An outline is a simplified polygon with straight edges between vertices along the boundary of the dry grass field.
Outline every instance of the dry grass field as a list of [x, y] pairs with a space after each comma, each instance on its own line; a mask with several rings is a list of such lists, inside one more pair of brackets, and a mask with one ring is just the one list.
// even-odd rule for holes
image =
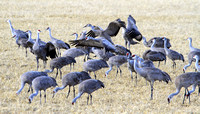
[[[99, 0], [60, 0], [56, 1], [50, 0], [1, 0], [0, 3], [0, 35], [0, 94], [0, 113], [57, 113], [188, 113], [195, 112], [200, 113], [199, 105], [200, 103], [200, 97], [198, 96], [196, 90], [191, 96], [191, 103], [189, 104], [187, 99], [184, 105], [182, 103], [184, 89], [181, 90], [180, 94], [174, 97], [169, 105], [167, 99], [168, 95], [175, 91], [175, 87], [174, 83], [175, 77], [181, 74], [183, 66], [188, 64], [187, 55], [189, 52], [189, 44], [186, 38], [189, 37], [193, 37], [193, 46], [200, 48], [199, 44], [200, 28], [200, 0], [124, 0], [107, 0], [103, 1]], [[107, 69], [103, 69], [97, 72], [97, 78], [105, 83], [105, 88], [99, 90], [93, 93], [93, 105], [86, 105], [86, 100], [87, 94], [84, 94], [74, 105], [70, 104], [73, 98], [72, 92], [67, 100], [66, 97], [68, 88], [58, 92], [52, 100], [52, 94], [53, 88], [47, 90], [47, 103], [44, 103], [44, 99], [42, 96], [42, 103], [40, 106], [39, 95], [34, 98], [32, 104], [28, 104], [28, 98], [31, 93], [27, 93], [28, 86], [26, 85], [21, 94], [17, 96], [16, 92], [20, 87], [20, 75], [31, 70], [36, 70], [36, 65], [35, 56], [28, 52], [28, 57], [25, 57], [25, 49], [18, 49], [14, 39], [11, 38], [11, 32], [8, 24], [5, 20], [10, 19], [15, 29], [27, 30], [31, 30], [33, 34], [32, 37], [36, 39], [36, 30], [40, 29], [42, 32], [40, 36], [43, 41], [50, 41], [48, 31], [44, 30], [48, 27], [52, 27], [52, 35], [57, 38], [67, 42], [75, 37], [69, 35], [75, 32], [79, 33], [83, 31], [83, 26], [89, 23], [106, 28], [108, 23], [118, 18], [127, 22], [127, 18], [130, 13], [136, 20], [139, 31], [148, 39], [157, 36], [165, 36], [170, 38], [172, 46], [171, 48], [183, 54], [185, 58], [186, 62], [177, 61], [177, 68], [173, 70], [172, 67], [172, 63], [168, 58], [166, 66], [162, 62], [159, 68], [167, 72], [171, 77], [173, 82], [167, 84], [163, 82], [154, 82], [154, 99], [150, 101], [150, 86], [146, 84], [144, 79], [138, 76], [138, 85], [134, 87], [134, 82], [131, 81], [130, 74], [125, 63], [121, 68], [122, 70], [122, 76], [115, 77], [116, 67], [111, 71], [107, 78], [105, 78], [104, 74]], [[133, 54], [142, 55], [143, 52], [148, 49], [142, 43], [130, 47]], [[72, 71], [82, 71], [83, 57], [81, 57], [76, 59], [77, 63]], [[124, 41], [120, 30], [119, 34], [111, 39], [117, 44], [124, 45]], [[65, 74], [70, 73], [68, 65], [62, 69], [64, 75]], [[43, 65], [41, 60], [39, 71], [43, 71]], [[193, 71], [194, 63], [191, 68], [188, 68], [186, 72]], [[61, 86], [61, 80], [57, 78], [58, 85]], [[48, 75], [55, 76], [55, 71]], [[78, 90], [78, 86], [76, 86], [76, 95]], [[49, 69], [49, 62], [48, 60], [47, 68]], [[154, 66], [158, 66], [156, 62]], [[92, 78], [94, 78], [92, 73]]]

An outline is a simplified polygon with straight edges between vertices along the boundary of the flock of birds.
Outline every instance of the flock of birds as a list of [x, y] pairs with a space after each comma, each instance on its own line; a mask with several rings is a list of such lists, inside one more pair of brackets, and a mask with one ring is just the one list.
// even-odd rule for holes
[[[42, 72], [39, 71], [29, 71], [21, 75], [21, 87], [16, 94], [20, 94], [26, 83], [29, 84], [28, 92], [31, 91], [32, 93], [29, 98], [29, 103], [31, 103], [34, 97], [37, 96], [40, 90], [40, 104], [41, 102], [41, 90], [44, 90], [45, 94], [44, 96], [46, 101], [46, 89], [52, 87], [56, 87], [53, 91], [53, 98], [58, 91], [63, 89], [68, 86], [69, 86], [67, 97], [69, 96], [70, 91], [70, 87], [73, 86], [74, 99], [72, 101], [73, 105], [79, 97], [80, 98], [83, 93], [88, 93], [87, 104], [90, 98], [90, 102], [92, 105], [92, 97], [91, 93], [103, 87], [104, 89], [104, 85], [102, 81], [96, 79], [97, 77], [95, 72], [103, 68], [109, 68], [109, 70], [105, 72], [105, 76], [108, 76], [110, 71], [112, 70], [113, 66], [117, 66], [116, 76], [122, 73], [120, 66], [126, 63], [131, 74], [131, 78], [133, 81], [133, 71], [135, 74], [135, 85], [137, 85], [137, 74], [138, 74], [150, 83], [151, 91], [151, 95], [150, 99], [153, 99], [153, 86], [155, 81], [163, 81], [167, 83], [172, 80], [171, 79], [168, 73], [156, 68], [153, 62], [158, 62], [158, 68], [162, 60], [166, 63], [167, 56], [173, 63], [173, 68], [176, 68], [176, 60], [182, 60], [184, 63], [184, 56], [176, 51], [168, 48], [171, 48], [170, 39], [163, 37], [155, 37], [147, 41], [145, 37], [141, 34], [136, 24], [136, 20], [129, 14], [127, 21], [127, 27], [124, 21], [118, 19], [109, 23], [108, 27], [106, 29], [102, 29], [101, 27], [88, 24], [83, 27], [89, 27], [92, 29], [88, 32], [83, 30], [79, 37], [77, 33], [71, 34], [75, 36], [75, 40], [69, 40], [70, 45], [69, 44], [61, 40], [54, 38], [51, 33], [51, 28], [49, 27], [46, 29], [49, 33], [50, 39], [47, 43], [41, 40], [39, 35], [41, 31], [39, 29], [37, 32], [37, 38], [33, 40], [31, 36], [32, 34], [30, 30], [25, 32], [21, 30], [14, 29], [12, 25], [10, 20], [7, 21], [11, 29], [12, 37], [16, 39], [16, 45], [26, 48], [26, 57], [27, 55], [27, 47], [34, 56], [35, 54], [37, 65], [37, 70], [38, 70], [39, 66], [39, 59], [43, 60], [44, 66], [46, 69], [47, 58], [50, 57], [50, 70], [46, 70]], [[176, 77], [175, 82], [176, 92], [169, 95], [167, 99], [169, 104], [172, 98], [179, 93], [182, 87], [186, 88], [183, 101], [184, 104], [185, 96], [188, 98], [190, 103], [190, 94], [195, 91], [196, 86], [200, 84], [200, 72], [189, 72], [185, 73], [186, 69], [191, 65], [193, 61], [196, 61], [195, 65], [197, 71], [200, 71], [200, 67], [198, 63], [200, 54], [200, 49], [194, 48], [192, 45], [192, 38], [188, 38], [189, 42], [190, 53], [188, 54], [188, 58], [189, 64], [183, 67], [184, 73]], [[79, 72], [71, 72], [67, 74], [62, 77], [62, 73], [61, 69], [66, 65], [70, 65], [70, 72], [72, 64], [73, 68], [76, 63], [75, 57], [76, 58], [80, 56], [85, 56], [84, 58], [83, 71]], [[130, 50], [130, 45], [139, 44], [137, 43], [143, 40], [144, 46], [151, 48], [144, 52], [142, 57], [132, 54]], [[119, 31], [122, 27], [123, 36], [125, 43], [125, 47], [120, 45], [114, 44], [112, 37], [116, 36]], [[62, 87], [57, 87], [56, 79], [59, 72], [62, 80]], [[48, 72], [49, 73], [53, 72], [56, 67], [57, 70], [55, 78], [48, 76]], [[78, 95], [75, 98], [75, 90], [74, 86], [79, 85]], [[90, 53], [92, 53], [99, 59], [93, 59], [90, 57]], [[95, 79], [91, 79], [90, 75], [93, 71]], [[192, 89], [190, 92], [187, 88], [192, 85]], [[61, 49], [67, 50], [61, 55]], [[69, 46], [76, 46], [72, 48]], [[35, 91], [33, 94], [33, 88]], [[200, 93], [200, 86], [199, 91]]]

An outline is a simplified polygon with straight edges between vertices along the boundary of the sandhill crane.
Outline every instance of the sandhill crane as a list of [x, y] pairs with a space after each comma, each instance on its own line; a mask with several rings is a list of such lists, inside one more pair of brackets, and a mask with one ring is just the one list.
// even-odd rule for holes
[[108, 67], [108, 63], [107, 65], [106, 61], [102, 60], [92, 59], [93, 60], [88, 60], [88, 61], [83, 63], [83, 70], [90, 73], [91, 72], [93, 72], [94, 74], [95, 80], [96, 78], [96, 74], [95, 73], [98, 69], [99, 70], [103, 68], [107, 68]]
[[81, 97], [83, 93], [88, 93], [87, 102], [88, 105], [89, 97], [90, 95], [90, 104], [92, 104], [92, 97], [91, 93], [92, 93], [97, 90], [103, 87], [104, 88], [105, 87], [103, 83], [104, 82], [102, 82], [99, 80], [91, 79], [87, 79], [89, 80], [86, 80], [80, 83], [79, 87], [79, 91], [77, 96], [72, 100], [72, 106], [76, 101], [77, 99]]
[[150, 48], [151, 52], [152, 51], [160, 52], [166, 55], [165, 49], [160, 47], [155, 47], [156, 41], [156, 39], [153, 39], [153, 42]]
[[62, 79], [62, 72], [61, 71], [62, 67], [66, 66], [66, 65], [70, 64], [70, 72], [71, 70], [71, 64], [77, 63], [76, 62], [76, 61], [73, 57], [67, 56], [65, 57], [59, 57], [55, 58], [50, 61], [50, 66], [51, 70], [45, 70], [45, 71], [50, 73], [54, 71], [54, 68], [56, 68], [57, 70], [55, 78], [57, 78], [58, 73], [58, 69], [60, 71], [60, 79]]
[[[121, 27], [125, 26], [125, 22], [120, 20], [121, 19], [117, 19], [117, 20], [110, 22], [107, 28], [104, 30], [100, 27], [96, 26], [92, 26], [91, 29], [93, 30], [89, 31], [91, 33], [86, 36], [93, 36], [91, 37], [98, 36], [107, 40], [111, 43], [114, 44], [111, 39], [111, 37], [116, 36], [118, 33]], [[94, 35], [89, 35], [92, 34]]]
[[68, 98], [70, 91], [70, 87], [73, 86], [74, 98], [75, 96], [75, 90], [74, 86], [80, 83], [85, 80], [90, 79], [91, 79], [91, 78], [87, 72], [84, 71], [80, 72], [73, 72], [69, 73], [64, 76], [63, 75], [62, 82], [62, 87], [56, 87], [53, 91], [53, 98], [54, 96], [58, 91], [63, 89], [68, 86], [69, 86], [68, 95], [67, 93], [67, 98]]
[[148, 50], [143, 53], [143, 57], [141, 57], [145, 60], [158, 61], [159, 61], [158, 66], [159, 68], [160, 62], [161, 61], [165, 61], [166, 63], [166, 55], [160, 52], [153, 51], [149, 50]]
[[[169, 95], [168, 98], [168, 103], [170, 103], [170, 101], [173, 97], [173, 96], [177, 95], [180, 91], [183, 86], [185, 89], [185, 95], [184, 93], [183, 103], [184, 105], [185, 96], [189, 97], [189, 103], [190, 101], [190, 94], [195, 91], [196, 86], [199, 85], [200, 81], [200, 73], [198, 72], [186, 72], [188, 73], [184, 73], [176, 77], [175, 81], [176, 91], [176, 92]], [[189, 85], [190, 87], [192, 84], [192, 89], [190, 92], [188, 89]], [[188, 93], [186, 93], [187, 90]]]
[[31, 71], [30, 71], [23, 73], [21, 76], [21, 87], [16, 93], [18, 96], [24, 87], [26, 83], [30, 85], [29, 86], [28, 92], [31, 90], [33, 92], [32, 86], [32, 82], [36, 77], [43, 76], [48, 76], [46, 72]]
[[31, 48], [30, 49], [32, 48], [27, 44], [27, 39], [23, 38], [20, 37], [15, 35], [14, 37], [16, 38], [16, 43], [20, 46], [24, 47], [25, 48], [26, 58], [27, 56], [27, 48]]
[[186, 70], [189, 66], [191, 66], [192, 62], [195, 61], [197, 61], [193, 58], [195, 55], [200, 56], [200, 52], [194, 51], [193, 51], [189, 53], [188, 56], [188, 65], [185, 65], [183, 69], [184, 74]]
[[164, 39], [164, 49], [167, 56], [169, 58], [173, 61], [173, 68], [177, 66], [176, 65], [175, 60], [182, 60], [184, 63], [184, 59], [183, 55], [173, 50], [169, 49], [168, 49], [166, 45], [167, 45], [167, 40], [164, 36], [163, 41]]
[[19, 36], [21, 38], [28, 39], [28, 34], [25, 32], [21, 30], [18, 30], [14, 29], [12, 25], [10, 20], [7, 20], [7, 21], [9, 24], [11, 30], [12, 36]]
[[33, 54], [36, 56], [37, 66], [37, 71], [39, 67], [39, 59], [42, 59], [44, 64], [44, 68], [46, 68], [46, 63], [47, 59], [46, 57], [54, 58], [57, 57], [56, 52], [54, 45], [50, 42], [46, 43], [46, 45], [40, 45], [39, 40], [41, 38], [37, 37], [36, 41], [33, 46], [32, 49]]
[[125, 45], [127, 49], [127, 43], [130, 51], [130, 44], [134, 44], [132, 45], [139, 43], [137, 42], [136, 42], [132, 39], [136, 39], [137, 41], [141, 41], [142, 39], [142, 35], [139, 31], [137, 26], [136, 25], [136, 21], [130, 14], [127, 20], [128, 21], [127, 26], [127, 28], [125, 25], [121, 27], [124, 29], [122, 29], [123, 35], [125, 41]]
[[46, 102], [46, 89], [50, 88], [51, 87], [56, 87], [57, 85], [56, 80], [54, 78], [46, 76], [42, 76], [35, 78], [32, 82], [33, 87], [35, 91], [35, 93], [31, 94], [29, 97], [29, 103], [31, 103], [33, 99], [33, 97], [37, 96], [37, 95], [40, 90], [40, 105], [41, 103], [41, 90], [44, 90], [45, 96], [44, 94], [45, 100], [45, 104]]
[[96, 58], [97, 56], [98, 58], [103, 60], [108, 61], [109, 58], [113, 56], [114, 56], [114, 54], [110, 52], [105, 52], [104, 54], [104, 51], [100, 49], [93, 47], [92, 47], [91, 51], [95, 54]]
[[69, 44], [68, 44], [61, 40], [59, 40], [55, 38], [51, 35], [51, 28], [49, 27], [45, 30], [48, 30], [49, 31], [50, 41], [57, 49], [58, 51], [58, 55], [61, 56], [60, 48], [61, 49], [69, 49], [70, 48]]
[[192, 45], [192, 38], [190, 37], [188, 38], [190, 51], [196, 51], [200, 52], [200, 49], [196, 48], [195, 49]]
[[109, 69], [109, 70], [105, 72], [105, 76], [107, 77], [107, 76], [112, 69], [113, 66], [116, 66], [117, 68], [116, 77], [118, 73], [118, 68], [120, 72], [120, 77], [122, 72], [122, 70], [121, 72], [120, 66], [127, 62], [127, 56], [121, 55], [117, 55], [115, 56], [110, 57], [108, 61]]
[[[135, 85], [137, 85], [137, 73], [134, 68], [134, 60], [133, 60], [131, 55], [129, 54], [131, 53], [127, 53], [127, 57], [128, 65], [127, 65], [129, 70], [131, 73], [131, 78], [133, 82], [133, 79], [132, 72], [135, 72], [136, 76], [135, 74]], [[138, 56], [136, 55], [132, 55], [135, 56], [139, 59], [139, 63], [136, 63], [138, 67], [142, 68], [143, 67], [151, 67], [155, 68], [155, 67], [152, 61], [148, 60], [144, 60]]]
[[[145, 37], [141, 38], [143, 39], [143, 44], [147, 47], [151, 47], [152, 43], [153, 43], [153, 39], [157, 40], [156, 41], [155, 45], [153, 46], [156, 47], [164, 48], [164, 44], [163, 37], [156, 37], [152, 38], [147, 42]], [[170, 48], [171, 47], [170, 40], [171, 39], [166, 38], [167, 40], [167, 48]]]
[[132, 57], [130, 53], [127, 53], [127, 65], [129, 70], [131, 74], [131, 78], [133, 82], [133, 78], [132, 73], [135, 72], [135, 85], [137, 85], [137, 73], [134, 68], [134, 59], [133, 61]]
[[199, 63], [199, 57], [200, 56], [196, 55], [192, 58], [196, 59], [195, 66], [198, 72], [200, 72], [200, 67], [198, 63]]
[[160, 70], [161, 69], [150, 67], [146, 67], [140, 68], [137, 66], [137, 62], [138, 58], [136, 57], [134, 57], [134, 66], [135, 70], [139, 75], [143, 77], [148, 81], [150, 82], [151, 90], [151, 101], [153, 98], [153, 85], [156, 80], [161, 81], [165, 81], [167, 84], [170, 80], [171, 82], [171, 79], [169, 75], [165, 72]]

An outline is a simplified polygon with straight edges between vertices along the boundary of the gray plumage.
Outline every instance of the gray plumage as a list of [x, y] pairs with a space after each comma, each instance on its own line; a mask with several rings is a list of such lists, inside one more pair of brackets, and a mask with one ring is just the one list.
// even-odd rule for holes
[[92, 104], [92, 97], [91, 93], [92, 93], [97, 90], [103, 87], [104, 89], [104, 85], [103, 82], [102, 82], [99, 80], [91, 79], [87, 79], [89, 80], [86, 80], [80, 83], [79, 87], [79, 91], [77, 96], [72, 100], [72, 105], [75, 103], [78, 98], [80, 98], [83, 93], [88, 93], [87, 102], [88, 105], [89, 97], [90, 95], [90, 104]]
[[72, 72], [67, 74], [63, 76], [62, 81], [62, 87], [56, 87], [53, 92], [53, 98], [54, 96], [58, 91], [63, 89], [68, 86], [69, 86], [68, 95], [67, 93], [67, 98], [68, 98], [70, 91], [70, 87], [73, 86], [74, 98], [75, 96], [75, 90], [74, 86], [80, 83], [85, 80], [90, 79], [92, 78], [90, 76], [87, 72], [83, 71], [81, 72]]
[[31, 94], [29, 97], [29, 103], [31, 103], [33, 99], [34, 96], [38, 96], [37, 95], [40, 90], [40, 105], [41, 103], [41, 90], [44, 90], [45, 96], [44, 94], [45, 100], [45, 104], [46, 102], [46, 89], [50, 88], [51, 87], [56, 87], [57, 85], [56, 80], [54, 78], [46, 76], [41, 76], [36, 78], [32, 81], [32, 85], [35, 91], [35, 93]]
[[113, 56], [114, 56], [114, 54], [110, 52], [104, 52], [104, 50], [93, 47], [92, 46], [92, 51], [95, 55], [97, 57], [100, 59], [107, 61], [108, 61], [109, 58]]
[[161, 47], [155, 47], [156, 41], [156, 39], [153, 39], [153, 42], [150, 48], [151, 52], [152, 51], [160, 52], [166, 55], [165, 49]]
[[200, 57], [200, 52], [195, 51], [191, 51], [188, 55], [188, 64], [184, 66], [183, 70], [184, 74], [186, 70], [190, 65], [191, 67], [192, 62], [195, 62], [196, 60], [197, 59], [192, 58], [196, 55]]
[[19, 36], [21, 38], [28, 39], [28, 34], [25, 32], [21, 30], [18, 30], [14, 29], [12, 25], [10, 20], [7, 20], [7, 21], [9, 24], [11, 30], [12, 36]]
[[50, 42], [55, 46], [58, 51], [58, 55], [61, 56], [61, 52], [60, 49], [69, 49], [70, 47], [70, 45], [61, 40], [59, 40], [55, 38], [51, 35], [51, 28], [49, 27], [45, 30], [49, 30]]
[[195, 51], [200, 52], [200, 49], [196, 48], [195, 49], [192, 45], [192, 38], [190, 37], [188, 38], [190, 51]]
[[108, 27], [104, 30], [100, 27], [96, 26], [91, 26], [91, 24], [88, 24], [85, 26], [90, 27], [91, 27], [92, 30], [87, 33], [87, 36], [95, 37], [98, 36], [103, 38], [107, 40], [111, 43], [114, 44], [112, 41], [111, 37], [116, 36], [118, 33], [121, 27], [123, 27], [125, 24], [125, 22], [120, 20], [121, 19], [116, 19], [116, 20], [109, 23]]
[[[196, 86], [200, 84], [200, 73], [198, 72], [187, 72], [189, 73], [184, 73], [176, 77], [175, 81], [176, 91], [176, 92], [169, 95], [168, 98], [168, 103], [170, 103], [170, 101], [173, 97], [174, 96], [178, 94], [179, 94], [180, 91], [183, 86], [185, 88], [185, 92], [183, 100], [183, 105], [184, 103], [185, 97], [186, 95], [188, 99], [189, 96], [189, 103], [190, 101], [190, 94], [195, 91]], [[190, 87], [192, 84], [192, 89], [190, 92], [188, 89], [189, 85]], [[200, 93], [200, 88], [199, 91]]]
[[42, 59], [44, 64], [44, 68], [46, 68], [46, 63], [48, 59], [46, 58], [48, 57], [52, 58], [50, 59], [57, 57], [56, 51], [54, 46], [51, 42], [47, 42], [45, 45], [41, 45], [39, 41], [40, 39], [41, 38], [37, 37], [36, 41], [33, 46], [32, 49], [33, 54], [36, 56], [37, 66], [37, 71], [39, 67], [39, 59]]
[[71, 64], [77, 63], [76, 62], [76, 61], [73, 57], [67, 56], [65, 57], [59, 57], [55, 58], [50, 61], [50, 66], [51, 70], [47, 70], [45, 71], [50, 73], [54, 71], [54, 68], [56, 68], [57, 70], [55, 78], [57, 78], [58, 73], [58, 69], [60, 71], [60, 79], [62, 79], [62, 72], [61, 71], [62, 67], [67, 66], [65, 65], [70, 65], [70, 72], [71, 70]]
[[20, 78], [21, 80], [21, 87], [16, 93], [18, 96], [24, 87], [26, 83], [30, 85], [29, 86], [28, 92], [31, 90], [33, 92], [32, 86], [32, 82], [36, 77], [43, 76], [47, 76], [49, 75], [45, 72], [34, 71], [30, 71], [23, 73]]
[[167, 57], [173, 61], [173, 68], [176, 67], [176, 63], [175, 60], [182, 60], [184, 63], [184, 59], [183, 55], [173, 50], [169, 49], [168, 49], [166, 45], [167, 45], [167, 39], [166, 38], [162, 39], [164, 40], [164, 49], [167, 56]]
[[136, 42], [132, 39], [136, 39], [137, 41], [141, 41], [142, 39], [142, 35], [139, 31], [137, 26], [136, 25], [136, 21], [130, 14], [127, 20], [128, 21], [127, 26], [126, 28], [125, 23], [123, 27], [122, 25], [123, 30], [122, 28], [123, 32], [122, 30], [123, 34], [123, 37], [125, 41], [125, 45], [127, 49], [127, 45], [128, 43], [128, 48], [130, 51], [130, 44], [135, 45], [133, 44], [138, 44], [138, 42]]
[[[133, 82], [133, 79], [132, 72], [136, 73], [135, 74], [135, 85], [137, 85], [137, 73], [134, 68], [134, 60], [130, 54], [129, 53], [127, 58], [128, 64], [127, 65], [129, 70], [131, 74], [131, 78]], [[132, 55], [134, 56], [138, 57], [136, 58], [139, 59], [139, 63], [136, 63], [138, 67], [142, 68], [145, 67], [151, 67], [155, 68], [155, 67], [152, 61], [148, 60], [144, 60], [138, 56], [136, 55]]]
[[69, 56], [74, 58], [85, 55], [85, 53], [82, 49], [76, 48], [71, 48], [63, 52], [62, 56], [64, 57]]
[[142, 58], [145, 60], [158, 61], [159, 63], [158, 64], [158, 68], [160, 64], [160, 61], [165, 61], [166, 63], [166, 55], [160, 52], [153, 51], [149, 50], [148, 50], [144, 52]]
[[83, 63], [83, 70], [87, 72], [93, 72], [94, 74], [95, 79], [96, 79], [96, 75], [95, 72], [103, 68], [107, 68], [108, 66], [107, 62], [103, 60], [100, 60], [95, 59], [91, 60], [87, 60], [89, 61]]
[[109, 69], [110, 70], [106, 71], [105, 75], [107, 76], [110, 71], [111, 71], [113, 66], [116, 66], [117, 68], [116, 77], [118, 73], [118, 68], [120, 72], [120, 76], [122, 72], [120, 68], [121, 65], [127, 62], [127, 56], [121, 55], [117, 55], [115, 56], [110, 57], [108, 61]]
[[[147, 47], [151, 47], [152, 43], [153, 43], [153, 39], [157, 40], [156, 41], [155, 45], [153, 46], [155, 47], [164, 48], [164, 42], [162, 38], [164, 37], [156, 37], [152, 38], [148, 41], [147, 42], [145, 37], [141, 38], [143, 39], [143, 44]], [[167, 40], [167, 48], [170, 48], [171, 47], [170, 40], [171, 39], [166, 38]]]
[[171, 79], [169, 75], [165, 72], [160, 70], [161, 69], [156, 68], [148, 67], [139, 68], [136, 63], [138, 59], [136, 58], [138, 57], [134, 57], [134, 66], [135, 70], [139, 75], [143, 77], [150, 83], [151, 89], [151, 101], [153, 98], [153, 85], [156, 80], [161, 81], [165, 81], [167, 84], [170, 80], [171, 82]]
[[115, 48], [116, 46], [116, 52], [114, 52], [118, 55], [126, 55], [127, 53], [127, 52], [131, 54], [129, 55], [132, 55], [131, 51], [124, 47], [125, 46], [117, 45], [116, 43]]

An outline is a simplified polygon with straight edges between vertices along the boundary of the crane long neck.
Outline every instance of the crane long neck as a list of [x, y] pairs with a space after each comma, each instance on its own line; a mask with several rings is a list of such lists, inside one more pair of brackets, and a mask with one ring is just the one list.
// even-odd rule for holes
[[193, 48], [192, 43], [192, 39], [189, 39], [189, 47], [190, 49]]
[[164, 43], [164, 48], [165, 50], [169, 50], [167, 47], [167, 40], [165, 38]]
[[31, 36], [32, 36], [30, 32], [28, 34], [29, 36], [28, 41], [31, 41], [32, 40]]
[[153, 41], [152, 46], [151, 44], [151, 48], [154, 48], [154, 46], [156, 42], [157, 41]]
[[83, 93], [78, 93], [78, 95], [72, 100], [72, 104], [75, 103], [78, 98], [80, 98]]
[[65, 88], [67, 86], [61, 86], [63, 87], [58, 87], [53, 90], [56, 92]]
[[21, 92], [25, 85], [23, 81], [21, 84], [21, 88], [15, 93], [18, 94]]
[[8, 22], [13, 36], [14, 36], [14, 30], [15, 30], [12, 25], [10, 21]]
[[75, 34], [75, 40], [79, 39], [78, 38], [78, 34]]
[[111, 70], [112, 70], [112, 66], [111, 65], [108, 71], [106, 71], [105, 75], [106, 73], [106, 77]]
[[139, 68], [137, 65], [137, 60], [139, 59], [135, 58], [134, 61], [134, 68], [137, 73], [141, 74], [142, 70], [141, 72], [142, 68]]
[[199, 60], [198, 56], [196, 59], [195, 66], [198, 71], [199, 63], [198, 65]]
[[38, 94], [38, 90], [35, 90], [35, 93], [34, 93], [29, 96], [29, 100], [30, 98], [32, 100], [34, 96], [37, 96]]
[[33, 46], [34, 51], [35, 50], [39, 48], [39, 36], [38, 38], [37, 36], [36, 41]]
[[145, 37], [143, 37], [143, 44], [146, 45], [147, 45], [147, 42]]
[[53, 38], [51, 34], [51, 29], [47, 29], [49, 30], [49, 35], [51, 39]]
[[169, 95], [168, 98], [172, 99], [173, 96], [177, 95], [180, 91], [181, 90], [177, 89], [176, 92]]

